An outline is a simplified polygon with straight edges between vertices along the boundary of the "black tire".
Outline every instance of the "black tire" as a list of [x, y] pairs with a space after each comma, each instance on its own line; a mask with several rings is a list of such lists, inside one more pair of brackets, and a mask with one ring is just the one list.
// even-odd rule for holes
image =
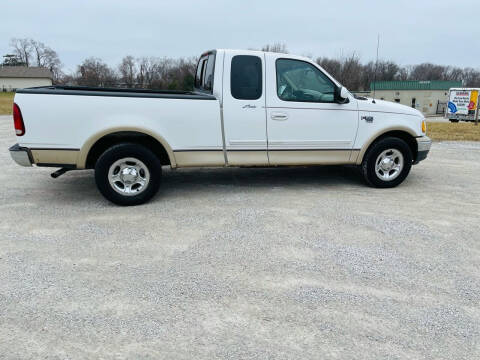
[[[152, 198], [158, 191], [161, 181], [161, 163], [159, 159], [155, 154], [145, 147], [141, 145], [130, 143], [122, 143], [109, 148], [100, 156], [95, 165], [95, 179], [97, 187], [103, 196], [110, 201], [116, 204], [124, 206], [129, 206], [143, 204]], [[139, 160], [147, 167], [149, 174], [149, 179], [148, 183], [142, 191], [138, 194], [128, 196], [121, 194], [114, 189], [109, 180], [109, 172], [110, 168], [114, 163], [124, 158], [134, 158]]]
[[[365, 180], [369, 186], [380, 188], [391, 188], [396, 186], [403, 182], [410, 172], [413, 160], [412, 157], [412, 151], [406, 142], [400, 138], [392, 137], [386, 137], [375, 142], [369, 149], [365, 155], [361, 167], [362, 173]], [[375, 163], [380, 154], [384, 151], [391, 149], [397, 150], [402, 154], [404, 162], [403, 167], [397, 177], [389, 181], [384, 180], [377, 176], [375, 168], [376, 164]]]
[[458, 123], [460, 121], [457, 119], [449, 119], [450, 122], [454, 123]]

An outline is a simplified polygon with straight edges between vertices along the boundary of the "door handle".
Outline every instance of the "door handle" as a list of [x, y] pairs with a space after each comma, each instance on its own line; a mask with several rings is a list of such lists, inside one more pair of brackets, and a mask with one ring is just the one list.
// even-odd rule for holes
[[288, 119], [288, 114], [280, 112], [272, 112], [271, 115], [271, 119], [273, 120], [280, 121], [284, 121]]

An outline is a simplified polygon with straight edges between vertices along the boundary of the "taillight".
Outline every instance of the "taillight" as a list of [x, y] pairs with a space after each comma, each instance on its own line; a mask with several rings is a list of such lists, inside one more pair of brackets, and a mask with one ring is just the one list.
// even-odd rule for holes
[[25, 133], [25, 128], [21, 111], [19, 107], [15, 102], [13, 105], [13, 113], [14, 125], [15, 131], [17, 136], [23, 136]]

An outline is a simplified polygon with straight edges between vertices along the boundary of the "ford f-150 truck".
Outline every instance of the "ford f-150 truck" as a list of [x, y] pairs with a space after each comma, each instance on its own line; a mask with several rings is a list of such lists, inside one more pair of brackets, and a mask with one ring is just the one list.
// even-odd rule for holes
[[11, 157], [20, 165], [59, 167], [54, 177], [72, 169], [95, 169], [95, 178], [98, 189], [109, 200], [120, 205], [136, 205], [151, 199], [159, 189], [162, 166], [181, 167], [276, 166], [337, 164], [357, 164], [369, 186], [384, 188], [397, 186], [407, 177], [412, 165], [426, 158], [432, 141], [427, 137], [424, 117], [419, 111], [399, 104], [354, 96], [316, 63], [307, 58], [286, 54], [237, 50], [214, 50], [202, 54], [197, 65], [194, 92], [185, 92], [52, 86], [17, 90], [14, 101], [14, 126], [19, 143], [10, 148]]

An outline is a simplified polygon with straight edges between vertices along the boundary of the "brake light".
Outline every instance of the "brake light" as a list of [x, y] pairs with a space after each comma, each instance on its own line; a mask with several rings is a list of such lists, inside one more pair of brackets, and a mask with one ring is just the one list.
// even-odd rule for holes
[[13, 113], [14, 125], [15, 131], [17, 136], [23, 136], [25, 133], [25, 128], [21, 111], [19, 107], [15, 102], [13, 105]]

